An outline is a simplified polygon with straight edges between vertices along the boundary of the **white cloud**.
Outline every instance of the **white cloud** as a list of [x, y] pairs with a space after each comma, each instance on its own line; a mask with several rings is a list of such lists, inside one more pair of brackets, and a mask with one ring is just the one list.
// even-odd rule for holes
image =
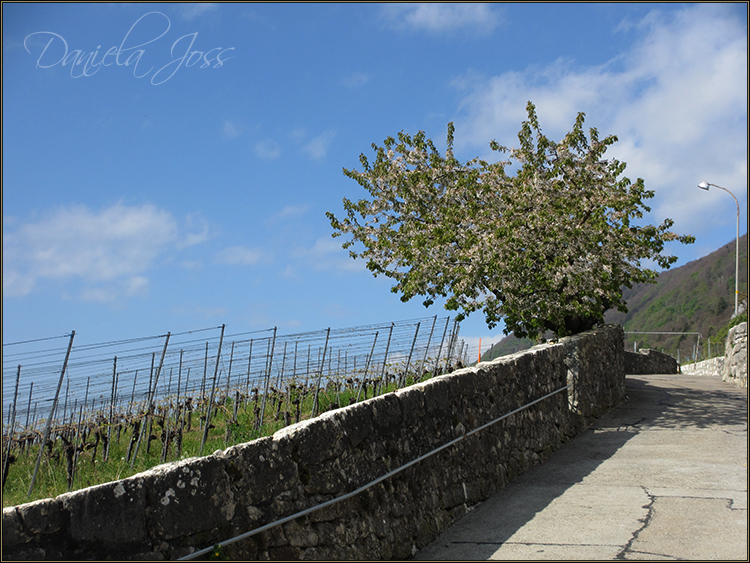
[[177, 220], [168, 212], [151, 205], [129, 206], [120, 203], [96, 212], [81, 204], [60, 208], [48, 213], [37, 221], [24, 223], [16, 221], [3, 226], [3, 296], [23, 296], [31, 292], [36, 282], [42, 279], [57, 280], [74, 280], [82, 285], [81, 295], [84, 300], [110, 301], [123, 296], [139, 295], [147, 292], [149, 283], [144, 275], [164, 253], [179, 246], [183, 234]]
[[217, 261], [221, 263], [232, 265], [252, 265], [256, 263], [262, 258], [263, 254], [261, 251], [243, 246], [233, 246], [225, 249], [217, 255]]
[[329, 146], [335, 135], [333, 132], [326, 132], [317, 136], [303, 146], [302, 150], [312, 158], [316, 160], [321, 160], [326, 156]]
[[445, 32], [468, 27], [472, 32], [487, 33], [491, 31], [500, 24], [502, 19], [495, 7], [490, 4], [470, 3], [393, 3], [382, 6], [383, 16], [392, 26], [401, 29], [410, 28], [435, 32]]
[[270, 160], [278, 158], [281, 154], [281, 149], [277, 142], [270, 140], [265, 140], [257, 142], [254, 148], [256, 155], [263, 159]]
[[726, 5], [696, 4], [666, 15], [655, 11], [637, 25], [619, 26], [639, 35], [631, 49], [605, 64], [577, 69], [571, 61], [559, 60], [543, 68], [534, 67], [522, 72], [509, 72], [488, 78], [469, 72], [456, 79], [453, 85], [466, 92], [456, 124], [456, 148], [474, 154], [479, 146], [483, 157], [491, 156], [487, 144], [492, 138], [507, 146], [518, 146], [517, 134], [529, 99], [535, 103], [543, 132], [558, 141], [571, 128], [579, 110], [586, 113], [586, 127], [596, 127], [602, 136], [615, 133], [620, 140], [607, 153], [628, 163], [627, 177], [643, 177], [648, 189], [656, 190], [656, 198], [647, 202], [654, 212], [654, 222], [669, 216], [675, 220], [675, 230], [698, 235], [726, 222], [720, 212], [721, 196], [701, 193], [694, 187], [703, 179], [724, 186], [744, 187], [747, 183], [747, 32], [743, 24]]

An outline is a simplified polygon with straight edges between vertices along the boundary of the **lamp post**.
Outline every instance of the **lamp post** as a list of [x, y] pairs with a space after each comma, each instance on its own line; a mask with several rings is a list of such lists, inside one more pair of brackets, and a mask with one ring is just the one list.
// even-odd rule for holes
[[701, 182], [698, 187], [707, 191], [708, 191], [710, 186], [720, 189], [730, 194], [735, 201], [737, 208], [737, 219], [736, 242], [736, 258], [735, 281], [735, 301], [734, 314], [736, 317], [738, 310], [738, 293], [739, 249], [739, 225], [740, 215], [739, 204], [737, 199], [732, 192], [718, 185], [706, 182]]

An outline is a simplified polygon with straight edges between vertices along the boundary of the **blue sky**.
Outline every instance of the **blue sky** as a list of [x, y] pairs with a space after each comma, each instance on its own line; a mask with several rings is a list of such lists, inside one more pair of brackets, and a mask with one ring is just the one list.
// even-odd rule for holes
[[[390, 290], [389, 279], [376, 279], [333, 240], [325, 211], [342, 215], [342, 199], [366, 195], [341, 170], [359, 166], [359, 155], [395, 133], [424, 131], [444, 148], [447, 122], [455, 123], [458, 157], [490, 156], [489, 140], [515, 147], [527, 100], [535, 102], [544, 133], [557, 140], [571, 128], [578, 111], [586, 112], [586, 124], [621, 139], [609, 153], [627, 162], [630, 179], [641, 177], [656, 192], [648, 222], [675, 219], [674, 231], [696, 235], [696, 245], [668, 247], [685, 264], [735, 239], [735, 204], [725, 192], [696, 188], [703, 180], [731, 189], [741, 203], [741, 234], [747, 231], [747, 4], [566, 4], [3, 4], [3, 343], [77, 332], [76, 341], [92, 343], [222, 325], [236, 333], [278, 326], [281, 334], [446, 314], [439, 304], [426, 311], [418, 298], [404, 305]], [[500, 340], [502, 326], [490, 331], [479, 315], [463, 322], [460, 334], [470, 343]]]

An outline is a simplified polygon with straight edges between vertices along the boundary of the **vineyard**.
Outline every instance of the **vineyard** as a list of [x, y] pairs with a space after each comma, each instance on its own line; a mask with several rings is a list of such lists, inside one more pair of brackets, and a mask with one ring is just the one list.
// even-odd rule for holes
[[[10, 506], [130, 476], [162, 463], [202, 455], [273, 433], [283, 427], [325, 412], [412, 384], [467, 363], [468, 347], [458, 339], [459, 322], [436, 317], [280, 336], [276, 328], [227, 336], [224, 326], [180, 333], [77, 346], [74, 332], [62, 337], [3, 344], [3, 507]], [[50, 342], [66, 344], [48, 348]]]

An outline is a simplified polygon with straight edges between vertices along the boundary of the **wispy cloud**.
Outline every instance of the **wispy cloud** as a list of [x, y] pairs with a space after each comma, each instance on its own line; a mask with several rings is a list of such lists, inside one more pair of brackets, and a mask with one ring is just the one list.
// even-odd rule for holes
[[129, 297], [138, 296], [144, 296], [148, 294], [150, 283], [147, 277], [140, 276], [133, 276], [120, 282], [102, 287], [84, 287], [81, 292], [81, 300], [88, 302], [108, 303], [116, 301], [123, 296]]
[[320, 160], [325, 158], [330, 144], [335, 136], [335, 132], [326, 132], [317, 136], [303, 146], [302, 150], [312, 158], [315, 160]]
[[180, 266], [187, 270], [197, 270], [201, 269], [203, 265], [201, 261], [197, 260], [184, 260], [180, 262]]
[[217, 261], [221, 263], [232, 265], [252, 265], [257, 263], [262, 258], [263, 254], [260, 250], [242, 246], [233, 246], [225, 249], [217, 255]]
[[177, 243], [177, 248], [184, 248], [197, 245], [206, 241], [209, 237], [209, 226], [207, 221], [201, 216], [197, 214], [188, 214], [184, 220], [185, 227]]
[[351, 88], [357, 87], [366, 84], [369, 80], [369, 75], [366, 73], [360, 71], [356, 71], [349, 75], [344, 78], [343, 82], [346, 87]]
[[341, 243], [341, 239], [335, 239], [331, 237], [322, 237], [316, 240], [313, 246], [304, 250], [300, 255], [302, 259], [312, 264], [313, 269], [317, 271], [328, 270], [332, 270], [356, 272], [361, 272], [366, 271], [364, 260], [355, 260], [350, 257], [348, 251], [342, 248]]
[[337, 303], [328, 303], [325, 307], [325, 313], [330, 316], [334, 318], [340, 319], [344, 319], [351, 318], [353, 312], [349, 309]]
[[173, 312], [177, 315], [189, 317], [198, 317], [206, 319], [219, 318], [225, 317], [228, 312], [227, 308], [219, 306], [213, 307], [195, 306], [197, 305], [183, 305], [174, 309]]
[[311, 205], [291, 205], [285, 207], [279, 212], [272, 217], [276, 218], [281, 219], [281, 218], [300, 217], [304, 215], [309, 209]]
[[[507, 146], [516, 146], [520, 123], [525, 117], [525, 105], [528, 100], [534, 101], [544, 133], [556, 140], [571, 129], [578, 111], [585, 111], [587, 126], [597, 128], [601, 135], [616, 134], [620, 140], [608, 153], [628, 163], [626, 175], [632, 179], [642, 177], [657, 196], [651, 203], [658, 221], [666, 217], [675, 218], [675, 229], [688, 224], [707, 230], [718, 226], [722, 214], [709, 211], [721, 202], [692, 189], [705, 178], [720, 185], [745, 186], [747, 181], [747, 31], [725, 5], [696, 4], [666, 15], [655, 11], [637, 25], [623, 26], [638, 36], [631, 50], [601, 66], [577, 67], [570, 61], [560, 60], [546, 67], [485, 77], [470, 72], [458, 78], [453, 85], [465, 91], [456, 123], [456, 149], [475, 152], [478, 146], [489, 156], [488, 142], [493, 139]], [[704, 197], [700, 206], [694, 203], [699, 197]]]
[[398, 29], [414, 29], [437, 33], [466, 29], [470, 30], [475, 33], [485, 34], [493, 30], [503, 21], [497, 7], [491, 4], [469, 3], [393, 3], [382, 6], [383, 16], [390, 25]]
[[236, 123], [231, 120], [226, 120], [223, 125], [223, 133], [226, 137], [230, 138], [234, 138], [239, 136], [242, 132], [242, 126]]
[[182, 18], [189, 21], [214, 11], [218, 8], [218, 5], [214, 3], [192, 3], [188, 4], [182, 5]]
[[60, 208], [46, 214], [37, 221], [4, 223], [3, 232], [3, 296], [23, 296], [29, 294], [39, 280], [75, 280], [81, 287], [81, 299], [97, 301], [109, 301], [125, 296], [141, 295], [148, 291], [149, 281], [145, 274], [160, 257], [170, 250], [205, 240], [208, 226], [203, 227], [201, 233], [193, 234], [189, 232], [194, 223], [188, 220], [188, 228], [182, 227], [172, 214], [152, 205], [130, 206], [120, 203], [101, 210], [92, 210], [82, 204]]
[[281, 148], [277, 142], [272, 140], [264, 140], [256, 143], [254, 149], [255, 154], [259, 157], [268, 160], [272, 160], [278, 158], [281, 154]]

